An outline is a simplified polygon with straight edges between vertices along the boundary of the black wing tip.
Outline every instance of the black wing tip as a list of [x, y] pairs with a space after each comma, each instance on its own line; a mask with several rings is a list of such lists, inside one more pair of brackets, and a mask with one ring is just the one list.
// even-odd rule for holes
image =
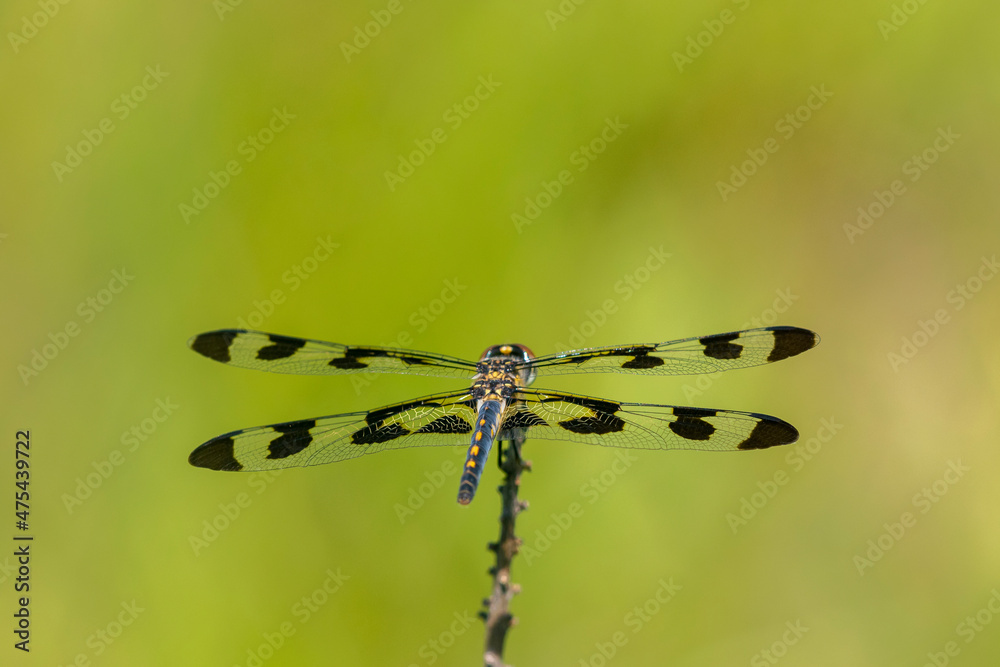
[[798, 439], [799, 433], [792, 425], [779, 419], [763, 415], [759, 415], [760, 420], [745, 440], [738, 445], [737, 449], [744, 450], [766, 449], [772, 447], [795, 443]]
[[801, 327], [786, 325], [779, 325], [775, 326], [767, 327], [767, 330], [778, 332], [782, 332], [783, 335], [806, 336], [812, 337], [815, 342], [814, 344], [819, 342], [820, 338], [818, 334], [812, 330]]
[[231, 345], [238, 335], [247, 333], [247, 330], [233, 329], [224, 329], [198, 334], [188, 340], [188, 345], [191, 349], [205, 357], [224, 363], [231, 362], [230, 349]]
[[228, 329], [221, 329], [208, 331], [195, 335], [188, 339], [188, 345], [193, 347], [194, 343], [200, 339], [210, 339], [216, 337], [234, 337], [240, 334], [261, 334], [262, 332], [252, 330], [236, 328], [230, 328]]
[[766, 361], [772, 362], [779, 361], [802, 353], [818, 345], [820, 338], [818, 334], [810, 330], [798, 327], [788, 326], [777, 326], [767, 328], [774, 335], [774, 346]]
[[230, 436], [222, 436], [204, 443], [195, 449], [189, 456], [188, 461], [193, 466], [219, 471], [243, 471], [243, 466], [235, 459], [234, 448], [234, 439]]

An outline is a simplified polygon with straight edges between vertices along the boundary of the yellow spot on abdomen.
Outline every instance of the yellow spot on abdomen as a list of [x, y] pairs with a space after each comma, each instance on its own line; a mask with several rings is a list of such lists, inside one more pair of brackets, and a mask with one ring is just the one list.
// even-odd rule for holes
[[474, 455], [472, 456], [478, 455], [479, 451], [479, 447], [477, 445], [473, 445], [470, 449], [470, 455]]
[[475, 468], [476, 464], [477, 463], [473, 460], [469, 460], [466, 464], [467, 469], [468, 468]]
[[482, 431], [477, 431], [476, 436], [475, 434], [475, 439], [477, 442], [481, 440], [483, 434]]

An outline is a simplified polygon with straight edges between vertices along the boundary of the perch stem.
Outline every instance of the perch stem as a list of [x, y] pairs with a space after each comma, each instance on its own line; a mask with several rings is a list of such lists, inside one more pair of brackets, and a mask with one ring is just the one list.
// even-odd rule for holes
[[500, 442], [500, 467], [504, 474], [504, 480], [498, 490], [502, 499], [499, 540], [488, 547], [496, 556], [496, 565], [489, 570], [493, 577], [491, 598], [483, 601], [484, 610], [479, 613], [485, 622], [485, 636], [484, 663], [486, 667], [505, 667], [503, 653], [507, 632], [517, 621], [509, 610], [510, 601], [520, 590], [519, 586], [511, 582], [511, 567], [514, 556], [518, 553], [521, 541], [515, 534], [516, 517], [527, 508], [527, 502], [517, 499], [521, 473], [526, 470], [530, 471], [530, 463], [521, 459], [520, 451], [525, 438], [523, 434], [518, 434], [511, 439]]

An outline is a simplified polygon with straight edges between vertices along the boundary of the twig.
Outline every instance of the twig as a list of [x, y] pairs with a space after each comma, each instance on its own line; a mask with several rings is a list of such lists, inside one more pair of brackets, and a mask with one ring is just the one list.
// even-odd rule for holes
[[492, 593], [490, 599], [482, 601], [485, 609], [479, 613], [485, 622], [485, 636], [484, 661], [485, 667], [505, 667], [502, 656], [508, 628], [516, 624], [516, 619], [509, 611], [509, 604], [514, 595], [520, 592], [520, 586], [512, 583], [510, 570], [513, 558], [518, 552], [522, 541], [515, 534], [516, 517], [527, 508], [527, 501], [517, 500], [521, 471], [530, 471], [530, 463], [521, 459], [520, 451], [525, 439], [524, 434], [518, 434], [513, 439], [500, 442], [500, 466], [505, 474], [503, 483], [498, 490], [502, 498], [502, 508], [500, 518], [500, 536], [498, 542], [489, 544], [488, 548], [496, 554], [496, 565], [488, 570], [493, 576]]

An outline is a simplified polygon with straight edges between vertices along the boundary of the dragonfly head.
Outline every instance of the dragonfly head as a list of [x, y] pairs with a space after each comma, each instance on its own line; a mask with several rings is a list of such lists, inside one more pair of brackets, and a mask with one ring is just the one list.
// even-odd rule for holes
[[[517, 364], [524, 364], [534, 359], [534, 355], [528, 346], [517, 344], [501, 344], [492, 346], [486, 349], [481, 356], [480, 361], [485, 362], [493, 361], [510, 362]], [[522, 386], [527, 386], [535, 379], [535, 370], [529, 366], [517, 370]]]

